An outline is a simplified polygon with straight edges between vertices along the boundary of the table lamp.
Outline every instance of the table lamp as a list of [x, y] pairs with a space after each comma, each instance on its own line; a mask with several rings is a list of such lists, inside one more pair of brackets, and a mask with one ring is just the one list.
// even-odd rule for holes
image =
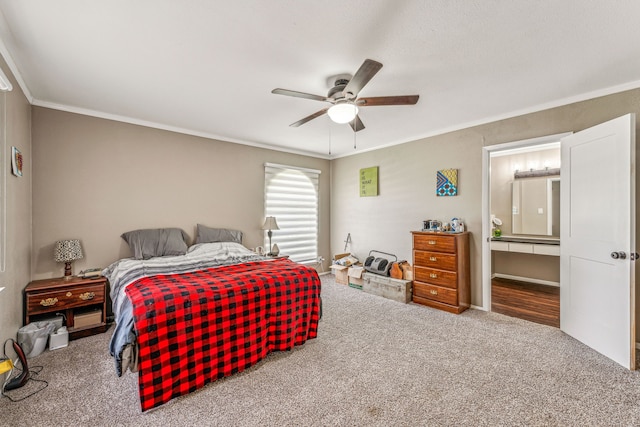
[[72, 270], [71, 263], [76, 260], [83, 258], [83, 252], [79, 239], [71, 239], [69, 240], [65, 240], [57, 241], [54, 248], [54, 258], [56, 262], [65, 262], [65, 269], [64, 278], [69, 280], [72, 276]]
[[268, 230], [269, 244], [269, 255], [273, 253], [272, 243], [271, 238], [272, 240], [272, 230], [279, 230], [279, 228], [276, 221], [276, 218], [272, 216], [268, 216], [267, 218], [266, 216], [265, 222], [262, 228], [264, 230]]

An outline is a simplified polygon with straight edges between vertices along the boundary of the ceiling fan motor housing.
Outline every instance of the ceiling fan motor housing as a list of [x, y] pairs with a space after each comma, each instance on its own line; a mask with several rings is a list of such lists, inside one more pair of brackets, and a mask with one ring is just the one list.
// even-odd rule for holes
[[335, 80], [335, 86], [330, 89], [327, 96], [329, 98], [336, 99], [336, 100], [344, 97], [343, 92], [346, 86], [349, 82], [349, 81], [350, 80], [341, 78]]

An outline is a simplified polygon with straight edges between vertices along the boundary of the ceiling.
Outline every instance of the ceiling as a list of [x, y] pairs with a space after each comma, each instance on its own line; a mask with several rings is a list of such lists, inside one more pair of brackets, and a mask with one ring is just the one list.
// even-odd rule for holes
[[[115, 0], [105, 1], [67, 0], [0, 0], [0, 49], [32, 104], [234, 142], [328, 158], [336, 158], [640, 86], [639, 1], [635, 0], [484, 0], [478, 3], [466, 0], [269, 0], [216, 1], [194, 0]], [[288, 125], [329, 105], [323, 102], [271, 94], [277, 87], [326, 96], [329, 76], [355, 72], [367, 57], [385, 65], [359, 94], [363, 96], [421, 95], [415, 106], [372, 106], [361, 109], [360, 116], [367, 129], [354, 134], [348, 124], [335, 124], [325, 115], [296, 128]]]

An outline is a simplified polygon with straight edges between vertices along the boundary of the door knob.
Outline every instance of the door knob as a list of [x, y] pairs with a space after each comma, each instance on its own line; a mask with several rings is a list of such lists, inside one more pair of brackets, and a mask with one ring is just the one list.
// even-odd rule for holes
[[626, 259], [626, 254], [624, 251], [620, 251], [616, 252], [615, 251], [611, 253], [611, 257], [614, 259]]

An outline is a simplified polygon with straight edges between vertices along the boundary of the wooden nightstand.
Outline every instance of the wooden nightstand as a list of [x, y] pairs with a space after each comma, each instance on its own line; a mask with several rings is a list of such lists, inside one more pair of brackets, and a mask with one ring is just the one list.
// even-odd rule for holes
[[[103, 277], [87, 279], [76, 277], [67, 280], [60, 278], [31, 281], [24, 290], [24, 324], [52, 317], [57, 313], [63, 313], [66, 317], [66, 323], [69, 333], [69, 340], [107, 331], [106, 315], [107, 289], [107, 280]], [[85, 318], [92, 319], [89, 324], [76, 326], [75, 317], [79, 315], [78, 319]]]

